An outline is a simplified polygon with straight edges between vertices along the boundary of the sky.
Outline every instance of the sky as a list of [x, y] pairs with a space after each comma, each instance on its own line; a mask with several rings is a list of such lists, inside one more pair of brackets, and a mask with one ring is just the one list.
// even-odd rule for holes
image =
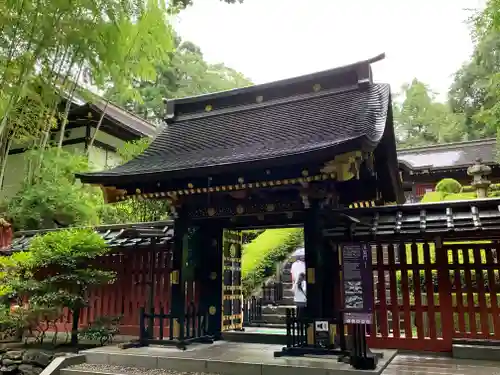
[[218, 0], [195, 0], [194, 5], [181, 13], [175, 21], [175, 28], [185, 40], [189, 40], [200, 46], [206, 59], [211, 63], [221, 62], [239, 71], [256, 83], [263, 83], [332, 68], [372, 57], [384, 52], [386, 59], [373, 65], [374, 79], [379, 82], [390, 83], [393, 92], [399, 91], [403, 84], [417, 78], [427, 84], [442, 97], [446, 94], [454, 73], [472, 53], [472, 43], [466, 21], [471, 13], [471, 9], [480, 7], [485, 0], [246, 0], [242, 4], [229, 5]]

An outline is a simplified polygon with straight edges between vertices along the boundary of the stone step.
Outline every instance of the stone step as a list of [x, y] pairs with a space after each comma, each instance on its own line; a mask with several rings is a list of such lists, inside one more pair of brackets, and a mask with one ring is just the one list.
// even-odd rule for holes
[[286, 329], [286, 324], [284, 323], [275, 324], [269, 323], [255, 322], [253, 322], [244, 326], [246, 327], [255, 327], [262, 328], [281, 329]]
[[452, 344], [452, 355], [454, 358], [465, 359], [481, 360], [496, 361], [500, 361], [500, 346], [496, 345], [479, 345], [457, 344]]
[[270, 315], [275, 315], [286, 316], [286, 309], [289, 308], [294, 308], [296, 307], [292, 304], [288, 304], [284, 305], [268, 306], [263, 306], [262, 310], [263, 314]]
[[266, 314], [262, 314], [262, 322], [273, 324], [285, 324], [286, 320], [286, 316], [284, 315]]

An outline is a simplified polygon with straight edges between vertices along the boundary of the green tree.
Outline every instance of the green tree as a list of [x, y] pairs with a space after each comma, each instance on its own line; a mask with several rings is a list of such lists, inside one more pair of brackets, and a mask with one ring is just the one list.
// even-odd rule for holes
[[106, 254], [109, 250], [103, 238], [92, 229], [73, 229], [52, 232], [36, 237], [31, 241], [28, 251], [21, 256], [17, 255], [12, 259], [0, 262], [0, 268], [4, 269], [8, 266], [15, 265], [15, 272], [10, 273], [10, 277], [3, 278], [4, 286], [4, 292], [13, 293], [24, 298], [28, 297], [31, 308], [36, 306], [61, 311], [67, 307], [72, 314], [72, 324], [71, 341], [74, 346], [78, 343], [78, 322], [81, 309], [88, 304], [89, 291], [92, 287], [114, 282], [116, 276], [114, 272], [101, 268], [95, 259]]
[[[168, 60], [168, 54], [173, 48], [172, 30], [169, 25], [167, 7], [163, 1], [149, 1], [144, 2], [104, 0], [61, 0], [46, 2], [29, 0], [1, 2], [0, 7], [0, 155], [3, 170], [11, 139], [19, 133], [19, 125], [30, 130], [26, 134], [32, 135], [26, 144], [44, 150], [48, 143], [50, 130], [56, 125], [65, 126], [64, 111], [60, 111], [61, 92], [71, 95], [82, 74], [97, 88], [105, 89], [111, 85], [120, 90], [135, 90], [130, 83], [133, 79], [155, 79], [155, 64]], [[41, 162], [36, 161], [29, 172], [35, 173]], [[27, 101], [32, 109], [28, 113], [25, 109]]]
[[84, 186], [73, 176], [78, 171], [84, 171], [89, 169], [87, 158], [82, 155], [59, 150], [55, 148], [44, 150], [34, 150], [27, 153], [27, 167], [31, 162], [40, 160], [39, 152], [44, 154], [40, 167], [32, 180], [24, 182], [19, 192], [6, 203], [6, 215], [13, 223], [16, 230], [31, 230], [53, 228], [60, 226], [87, 225], [94, 225], [99, 223], [98, 208], [102, 202], [102, 193], [94, 187]]
[[156, 80], [136, 80], [134, 84], [136, 91], [122, 91], [114, 87], [108, 92], [108, 96], [115, 102], [125, 107], [131, 111], [151, 121], [157, 121], [163, 117], [164, 113], [163, 98], [171, 98], [186, 97], [232, 89], [251, 85], [251, 81], [246, 78], [240, 73], [222, 64], [210, 64], [205, 61], [199, 47], [190, 42], [182, 42], [176, 37], [176, 50], [172, 53], [169, 63], [161, 63], [156, 65]]
[[465, 114], [465, 132], [469, 139], [474, 139], [486, 137], [491, 137], [496, 135], [497, 124], [496, 117], [497, 111], [496, 107], [500, 97], [498, 97], [495, 81], [491, 79], [500, 71], [500, 57], [497, 52], [500, 48], [500, 31], [486, 36], [477, 42], [473, 53], [470, 60], [461, 67], [456, 73], [452, 84], [449, 91], [449, 102], [454, 112]]
[[393, 106], [394, 118], [398, 139], [400, 146], [407, 147], [416, 146], [446, 142], [458, 141], [463, 139], [463, 134], [464, 120], [462, 115], [453, 113], [448, 105], [437, 101], [436, 96], [424, 83], [414, 79], [411, 83], [403, 86], [401, 102], [396, 101]]
[[[142, 200], [135, 199], [111, 204], [101, 205], [100, 212], [101, 222], [105, 224], [112, 224], [136, 222], [148, 222], [168, 219], [170, 213], [169, 202], [164, 199], [152, 199]], [[151, 138], [145, 137], [136, 141], [127, 142], [117, 150], [123, 162], [126, 162], [143, 153], [153, 140]]]

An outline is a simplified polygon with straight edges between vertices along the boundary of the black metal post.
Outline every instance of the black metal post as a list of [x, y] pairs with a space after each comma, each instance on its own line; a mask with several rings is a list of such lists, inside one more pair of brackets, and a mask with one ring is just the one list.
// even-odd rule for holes
[[148, 297], [148, 310], [150, 315], [148, 321], [148, 335], [151, 340], [154, 335], [154, 275], [156, 259], [156, 248], [157, 240], [155, 236], [151, 240], [151, 246], [149, 264]]

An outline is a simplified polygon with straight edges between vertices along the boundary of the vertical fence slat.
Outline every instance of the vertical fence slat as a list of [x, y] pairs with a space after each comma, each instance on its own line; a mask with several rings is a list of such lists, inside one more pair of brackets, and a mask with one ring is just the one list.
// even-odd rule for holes
[[433, 339], [437, 338], [436, 329], [435, 305], [434, 294], [434, 286], [432, 274], [433, 268], [431, 261], [430, 247], [428, 242], [423, 243], [424, 264], [426, 285], [427, 299], [427, 309], [428, 327], [429, 337]]
[[379, 302], [379, 308], [377, 314], [377, 318], [379, 321], [380, 329], [380, 333], [383, 338], [388, 338], [388, 320], [386, 295], [385, 286], [385, 276], [384, 265], [383, 248], [381, 244], [377, 244], [376, 248], [378, 277], [377, 290]]
[[465, 275], [465, 288], [467, 299], [467, 308], [469, 324], [468, 336], [473, 336], [477, 331], [475, 311], [475, 307], [474, 296], [472, 292], [473, 288], [471, 277], [470, 259], [469, 252], [469, 245], [463, 245], [463, 263]]
[[417, 334], [417, 338], [420, 340], [424, 340], [423, 318], [422, 299], [420, 281], [420, 261], [418, 253], [418, 246], [416, 242], [412, 242], [411, 246], [412, 262], [412, 277], [414, 285], [415, 322]]
[[441, 335], [444, 343], [447, 347], [452, 348], [454, 329], [454, 315], [452, 299], [452, 285], [450, 277], [450, 265], [447, 248], [443, 247], [441, 241], [435, 244], [435, 258], [436, 262], [439, 302], [439, 310], [441, 326]]
[[405, 243], [399, 243], [398, 245], [400, 257], [401, 269], [401, 289], [403, 300], [404, 322], [405, 333], [405, 337], [412, 338], [411, 314], [410, 303], [410, 293], [408, 277], [408, 265], [406, 253], [406, 247]]
[[480, 332], [477, 334], [486, 339], [490, 337], [489, 320], [489, 312], [486, 303], [486, 293], [484, 285], [482, 254], [483, 250], [487, 245], [479, 245], [475, 244], [473, 253], [474, 255], [475, 276], [477, 289], [477, 294], [479, 306], [480, 322]]
[[498, 305], [497, 294], [498, 286], [496, 285], [495, 278], [494, 266], [495, 266], [493, 255], [493, 248], [488, 250], [486, 254], [488, 281], [490, 296], [491, 311], [492, 315], [493, 325], [493, 335], [494, 339], [500, 339], [500, 313]]
[[394, 253], [395, 248], [393, 244], [389, 244], [388, 249], [389, 274], [390, 290], [391, 301], [392, 323], [392, 330], [394, 338], [400, 338], [400, 325], [399, 308], [399, 304], [397, 290], [397, 284], [396, 265]]
[[[462, 271], [460, 266], [459, 257], [459, 249], [451, 247], [452, 257], [452, 267], [454, 270], [454, 278], [455, 296], [456, 306], [454, 306], [454, 311], [456, 307], [456, 313], [458, 316], [458, 331], [459, 337], [465, 336], [467, 335], [465, 323], [465, 314], [464, 316], [465, 309], [463, 300], [462, 285]], [[453, 335], [456, 335], [455, 331]]]

